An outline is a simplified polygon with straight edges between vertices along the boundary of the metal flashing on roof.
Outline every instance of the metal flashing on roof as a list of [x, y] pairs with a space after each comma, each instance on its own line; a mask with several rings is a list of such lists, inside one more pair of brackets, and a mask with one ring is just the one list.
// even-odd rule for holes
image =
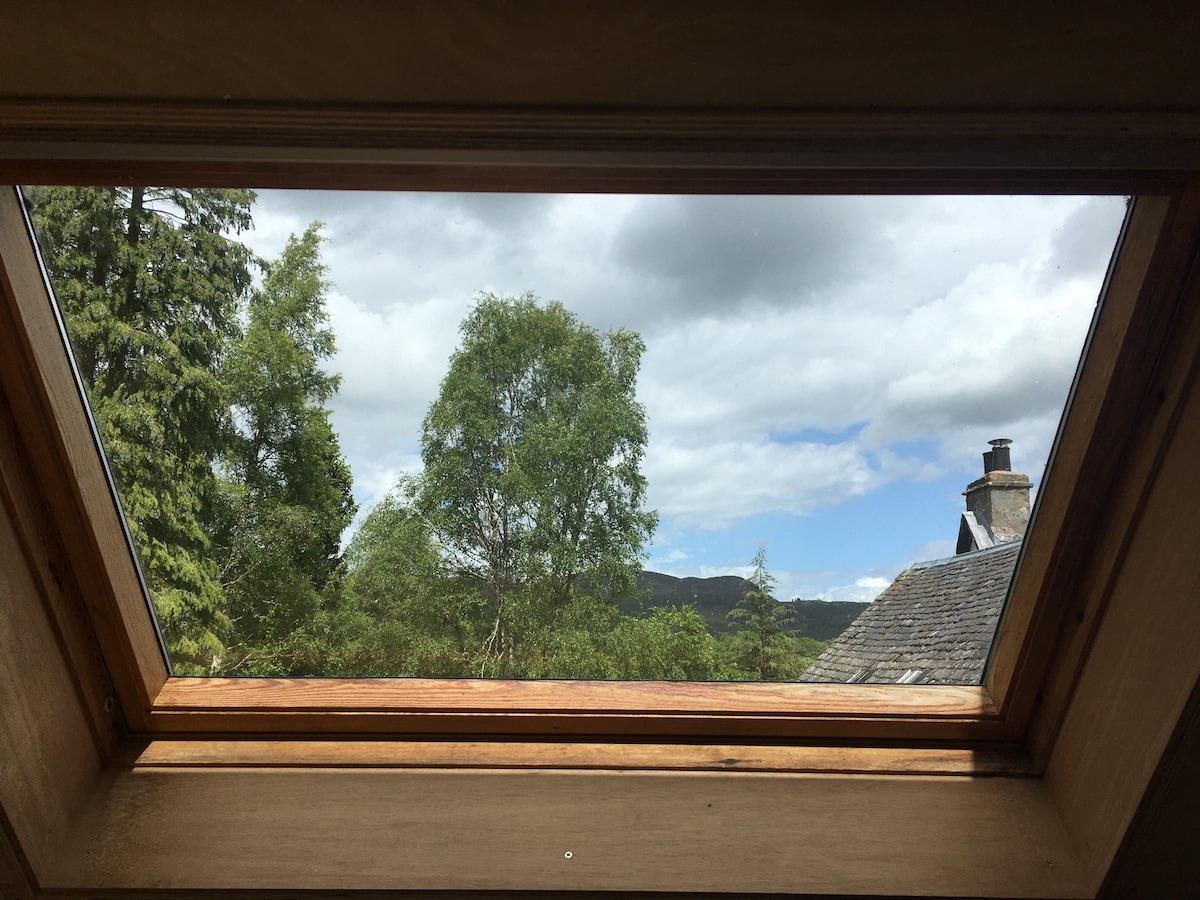
[[960, 554], [976, 550], [989, 548], [996, 545], [997, 539], [985, 522], [976, 516], [973, 511], [967, 510], [961, 514], [960, 525], [956, 549], [956, 553]]
[[[1020, 544], [1022, 538], [1016, 538], [1015, 540], [1007, 541], [998, 540], [991, 546], [956, 554], [952, 556], [937, 558], [913, 563], [904, 571], [923, 569], [952, 564], [960, 562], [965, 558], [972, 558], [998, 552]], [[903, 571], [898, 578], [903, 576]]]

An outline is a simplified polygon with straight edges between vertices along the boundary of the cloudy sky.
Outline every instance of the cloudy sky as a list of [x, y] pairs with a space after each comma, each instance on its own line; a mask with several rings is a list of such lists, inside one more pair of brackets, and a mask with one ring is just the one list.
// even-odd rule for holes
[[344, 376], [333, 417], [363, 506], [381, 497], [402, 473], [420, 471], [419, 426], [458, 343], [458, 326], [480, 291], [557, 300], [597, 329], [636, 329], [647, 344], [637, 393], [647, 410], [650, 439], [643, 469], [660, 523], [645, 567], [676, 575], [746, 574], [757, 547], [764, 544], [780, 598], [871, 599], [911, 562], [953, 554], [964, 485], [982, 473], [980, 455], [992, 437], [1012, 438], [1014, 468], [1040, 480], [1124, 212], [1124, 198], [1022, 197], [754, 197], [266, 192], [260, 192], [250, 244], [263, 257], [277, 256], [288, 235], [317, 220], [325, 223], [330, 313], [339, 348], [331, 368]]

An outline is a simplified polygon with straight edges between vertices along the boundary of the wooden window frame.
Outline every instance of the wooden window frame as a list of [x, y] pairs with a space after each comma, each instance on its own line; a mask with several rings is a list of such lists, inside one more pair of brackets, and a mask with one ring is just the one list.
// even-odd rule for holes
[[[48, 385], [25, 402], [35, 416], [23, 423], [26, 429], [44, 425], [43, 443], [60, 442], [68, 464], [39, 472], [42, 485], [77, 483], [84, 517], [68, 546], [92, 549], [69, 560], [69, 570], [103, 573], [85, 599], [106, 668], [114, 674], [114, 699], [139, 734], [240, 734], [263, 738], [283, 732], [328, 735], [490, 735], [507, 739], [561, 737], [636, 739], [693, 738], [928, 742], [1015, 738], [1024, 734], [1053, 644], [1045, 634], [1057, 628], [1070, 595], [1063, 582], [1050, 583], [1052, 571], [1067, 571], [1095, 537], [1078, 527], [1067, 535], [1065, 524], [1079, 517], [1076, 493], [1082, 469], [1096, 470], [1102, 451], [1094, 446], [1099, 412], [1127, 379], [1116, 360], [1137, 353], [1154, 323], [1138, 319], [1137, 280], [1123, 271], [1144, 261], [1127, 261], [1118, 238], [1113, 277], [1104, 284], [1105, 299], [1088, 344], [1098, 335], [1096, 353], [1086, 347], [1058, 446], [1055, 450], [983, 684], [947, 686], [564, 681], [410, 678], [207, 678], [170, 676], [156, 634], [95, 433], [46, 288], [36, 289], [31, 259], [25, 258], [27, 293], [15, 298], [13, 327], [29, 336], [27, 347], [6, 356], [22, 369], [40, 369]], [[1135, 247], [1154, 244], [1170, 202], [1163, 197], [1143, 199], [1130, 219]], [[0, 205], [15, 239], [21, 213], [11, 195]], [[728, 189], [721, 172], [696, 185], [709, 192]]]
[[[761, 145], [787, 145], [789, 123], [769, 114], [729, 121], [710, 113], [698, 127], [707, 155], [679, 149], [680, 125], [666, 116], [646, 150], [645, 114], [602, 119], [539, 114], [517, 123], [491, 112], [442, 118], [431, 145], [374, 161], [369, 147], [403, 134], [404, 115], [355, 115], [334, 149], [325, 138], [337, 110], [257, 110], [257, 120], [198, 106], [151, 109], [153, 121], [173, 123], [170, 147], [147, 147], [128, 131], [146, 109], [80, 104], [70, 116], [77, 137], [0, 162], [8, 181], [467, 189], [789, 191], [1091, 191], [1139, 194], [1044, 493], [986, 682], [982, 687], [709, 685], [168, 678], [14, 194], [0, 196], [0, 376], [5, 402], [0, 471], [16, 560], [28, 571], [13, 597], [27, 608], [31, 640], [52, 651], [40, 675], [59, 691], [52, 702], [9, 662], [6, 674], [28, 686], [21, 785], [0, 784], [15, 876], [43, 890], [199, 889], [685, 890], [1093, 896], [1195, 684], [1200, 661], [1161, 650], [1200, 631], [1199, 617], [1186, 606], [1189, 567], [1175, 564], [1154, 580], [1164, 541], [1200, 537], [1193, 522], [1164, 527], [1189, 476], [1185, 446], [1200, 424], [1200, 401], [1191, 390], [1200, 357], [1200, 183], [1150, 170], [1046, 169], [967, 154], [979, 167], [896, 169], [894, 148], [876, 152], [876, 165], [833, 170]], [[748, 861], [710, 860], [694, 844], [715, 834], [692, 824], [712, 808], [759, 837], [790, 826], [810, 840], [806, 867], [752, 854]], [[661, 825], [662, 844], [640, 849], [622, 835], [633, 817]], [[82, 741], [55, 749], [53, 778], [30, 757], [53, 742], [51, 726]], [[488, 834], [460, 866], [446, 847], [481, 828]], [[500, 151], [462, 151], [490, 127], [510, 136]], [[767, 132], [730, 149], [718, 136], [747, 124]], [[23, 107], [31, 134], [62, 108]], [[245, 133], [266, 111], [272, 124], [249, 152]], [[129, 142], [102, 157], [80, 155], [120, 134]], [[1137, 617], [1147, 578], [1165, 597]], [[413, 817], [373, 801], [381, 793], [420, 812]], [[838, 874], [849, 834], [857, 870]], [[306, 159], [280, 143], [299, 132]], [[613, 154], [588, 149], [603, 142], [637, 151]], [[773, 164], [746, 154], [756, 139]], [[271, 834], [271, 826], [301, 821], [312, 825]], [[946, 851], [966, 846], [967, 862]]]

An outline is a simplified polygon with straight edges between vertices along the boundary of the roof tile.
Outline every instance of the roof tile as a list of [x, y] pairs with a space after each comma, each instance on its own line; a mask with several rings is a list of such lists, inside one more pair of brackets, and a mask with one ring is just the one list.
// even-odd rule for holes
[[894, 683], [916, 668], [922, 671], [916, 683], [980, 684], [1021, 545], [1020, 540], [990, 548], [914, 565], [905, 571], [826, 649], [800, 680], [810, 682]]

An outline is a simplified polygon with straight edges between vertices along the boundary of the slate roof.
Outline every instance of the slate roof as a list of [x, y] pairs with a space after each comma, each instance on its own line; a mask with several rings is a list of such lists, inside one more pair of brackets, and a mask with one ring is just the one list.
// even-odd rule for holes
[[828, 647], [800, 679], [807, 682], [878, 683], [979, 684], [1022, 543], [1018, 540], [948, 558], [915, 564], [904, 572]]

